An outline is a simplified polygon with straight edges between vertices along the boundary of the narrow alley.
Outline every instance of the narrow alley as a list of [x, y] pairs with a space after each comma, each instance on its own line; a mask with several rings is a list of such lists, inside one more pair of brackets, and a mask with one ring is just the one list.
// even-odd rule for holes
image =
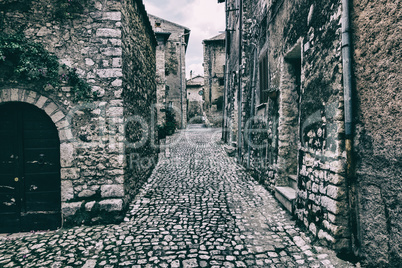
[[278, 203], [274, 197], [248, 175], [245, 169], [235, 163], [234, 159], [227, 156], [219, 142], [221, 135], [220, 129], [203, 128], [197, 125], [190, 125], [187, 129], [167, 138], [167, 148], [160, 153], [159, 162], [147, 183], [141, 188], [140, 193], [133, 201], [123, 223], [117, 225], [95, 226], [83, 226], [46, 232], [13, 234], [0, 236], [0, 267], [187, 267], [352, 267], [354, 266], [337, 258], [333, 252], [313, 244], [306, 234], [298, 228], [288, 213]]

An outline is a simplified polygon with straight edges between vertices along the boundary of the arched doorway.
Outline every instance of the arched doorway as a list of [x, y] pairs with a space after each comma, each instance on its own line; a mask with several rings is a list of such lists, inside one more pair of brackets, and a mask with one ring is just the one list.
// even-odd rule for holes
[[39, 230], [55, 229], [61, 225], [60, 154], [60, 143], [57, 129], [51, 119], [45, 112], [30, 104], [17, 102], [11, 102], [0, 105], [0, 233]]

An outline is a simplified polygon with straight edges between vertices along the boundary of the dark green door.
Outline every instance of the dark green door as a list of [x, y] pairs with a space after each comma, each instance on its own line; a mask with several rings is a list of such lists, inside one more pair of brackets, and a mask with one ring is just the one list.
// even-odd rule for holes
[[54, 229], [60, 226], [61, 222], [60, 169], [60, 146], [57, 129], [46, 113], [32, 105], [21, 103], [8, 103], [0, 106], [0, 233], [25, 231]]

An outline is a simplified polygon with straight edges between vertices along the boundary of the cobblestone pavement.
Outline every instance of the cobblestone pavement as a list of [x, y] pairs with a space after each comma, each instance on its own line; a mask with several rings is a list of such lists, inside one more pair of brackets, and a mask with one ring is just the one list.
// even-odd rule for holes
[[[321, 247], [311, 245], [307, 236], [295, 226], [289, 215], [278, 204], [272, 195], [254, 181], [233, 159], [228, 157], [217, 142], [220, 136], [219, 130], [193, 127], [181, 132], [182, 137], [175, 145], [161, 153], [159, 162], [151, 177], [131, 205], [124, 222], [118, 225], [96, 226], [85, 226], [49, 232], [7, 235], [0, 236], [0, 267], [196, 267], [353, 267], [352, 265], [337, 258], [333, 252]], [[177, 138], [177, 133], [168, 143]]]

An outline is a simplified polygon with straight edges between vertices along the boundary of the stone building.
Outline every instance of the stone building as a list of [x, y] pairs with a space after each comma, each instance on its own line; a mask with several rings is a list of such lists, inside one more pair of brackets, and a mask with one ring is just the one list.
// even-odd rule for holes
[[0, 186], [0, 232], [10, 232], [51, 229], [69, 225], [107, 223], [121, 221], [131, 199], [150, 173], [157, 159], [156, 141], [153, 134], [152, 106], [156, 101], [155, 68], [155, 36], [141, 0], [131, 1], [57, 0], [23, 1], [7, 0], [0, 3]]
[[157, 95], [157, 102], [156, 106], [157, 112], [157, 126], [162, 127], [166, 122], [166, 86], [167, 88], [165, 70], [167, 41], [171, 34], [167, 32], [155, 32], [155, 36], [157, 41], [156, 54], [156, 73]]
[[207, 116], [211, 124], [215, 126], [222, 126], [222, 118], [224, 91], [224, 76], [225, 54], [225, 34], [220, 34], [210, 39], [203, 40], [204, 50], [204, 81], [205, 89], [204, 100], [205, 98], [204, 107]]
[[237, 160], [248, 168], [259, 181], [272, 191], [281, 203], [316, 237], [339, 252], [340, 256], [357, 258], [366, 267], [399, 267], [402, 255], [400, 243], [402, 230], [400, 209], [401, 199], [401, 132], [400, 123], [401, 103], [400, 94], [401, 76], [398, 67], [401, 61], [401, 47], [397, 44], [400, 22], [397, 18], [401, 11], [401, 6], [391, 1], [350, 1], [230, 0], [217, 0], [226, 4], [226, 49], [225, 96], [223, 138], [228, 144], [236, 146]]
[[187, 119], [189, 123], [202, 123], [202, 118], [204, 115], [204, 111], [203, 106], [204, 102], [204, 76], [196, 75], [198, 76], [192, 77], [187, 80], [186, 84], [187, 88], [187, 114], [188, 118]]
[[[158, 102], [159, 106], [165, 106], [174, 110], [177, 127], [181, 128], [185, 128], [187, 123], [186, 87], [185, 58], [187, 48], [190, 34], [190, 30], [187, 28], [177, 24], [149, 14], [149, 18], [152, 26], [157, 36], [164, 36], [167, 38], [163, 47], [157, 49], [160, 50], [157, 60], [158, 69], [161, 70], [162, 66], [162, 62], [164, 59], [164, 76], [158, 76], [158, 82], [161, 86], [159, 87], [158, 94], [159, 98], [162, 102]], [[166, 57], [162, 60], [163, 54]], [[163, 88], [163, 83], [165, 87]]]

